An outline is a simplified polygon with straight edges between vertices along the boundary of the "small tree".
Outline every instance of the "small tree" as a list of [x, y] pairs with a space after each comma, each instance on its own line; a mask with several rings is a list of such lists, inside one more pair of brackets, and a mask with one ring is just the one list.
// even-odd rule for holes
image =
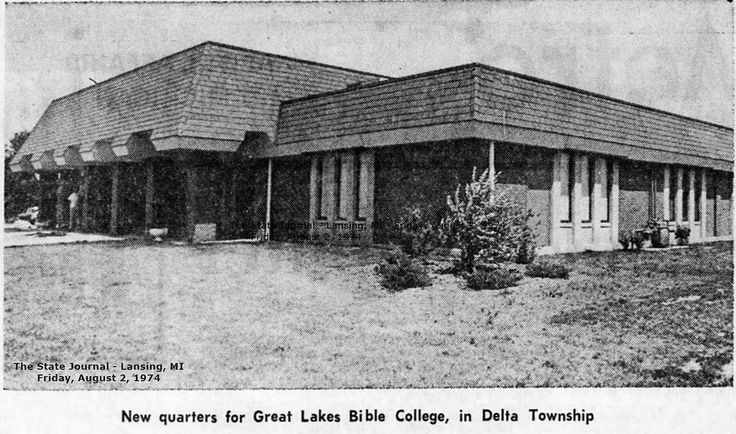
[[455, 194], [447, 197], [448, 212], [442, 223], [443, 238], [449, 240], [461, 250], [461, 264], [467, 273], [473, 273], [477, 261], [481, 261], [494, 264], [522, 259], [520, 255], [529, 256], [529, 250], [533, 248], [533, 233], [529, 224], [532, 213], [509, 196], [508, 192], [495, 187], [496, 183], [490, 183], [488, 169], [478, 176], [474, 167], [471, 182], [464, 186], [458, 185]]
[[13, 173], [10, 169], [10, 162], [29, 136], [29, 132], [25, 131], [21, 131], [14, 134], [13, 136], [5, 146], [5, 171], [4, 180], [5, 184], [4, 189], [5, 197], [4, 202], [5, 218], [7, 219], [16, 215], [28, 207], [40, 204], [40, 198], [36, 182], [32, 174], [23, 172], [19, 173]]
[[410, 206], [405, 209], [400, 221], [400, 245], [402, 250], [406, 253], [412, 256], [424, 256], [430, 252], [437, 240], [437, 229], [439, 218], [433, 220], [430, 214], [424, 209], [417, 206]]

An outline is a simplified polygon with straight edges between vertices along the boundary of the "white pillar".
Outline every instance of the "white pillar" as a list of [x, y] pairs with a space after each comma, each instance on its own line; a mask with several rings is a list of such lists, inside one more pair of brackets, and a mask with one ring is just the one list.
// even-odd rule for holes
[[582, 205], [582, 182], [584, 173], [587, 169], [587, 156], [575, 153], [574, 158], [575, 175], [573, 191], [571, 195], [573, 215], [572, 217], [573, 237], [573, 241], [575, 250], [582, 250], [584, 247], [584, 242], [582, 226], [582, 221], [587, 219], [587, 210], [584, 210]]
[[313, 154], [311, 159], [310, 182], [310, 197], [309, 220], [308, 225], [309, 229], [308, 234], [310, 238], [311, 242], [316, 235], [316, 224], [320, 211], [319, 196], [321, 193], [318, 189], [318, 182], [320, 181], [318, 178], [320, 169], [321, 159], [317, 154]]
[[267, 185], [266, 208], [266, 219], [265, 236], [265, 240], [270, 240], [271, 228], [271, 208], [272, 186], [272, 170], [273, 162], [272, 158], [269, 158], [268, 161]]
[[610, 202], [609, 207], [610, 205], [611, 243], [614, 246], [618, 246], [619, 209], [619, 162], [613, 159], [611, 167], [611, 176], [610, 180], [611, 184], [610, 189], [611, 193], [609, 198]]
[[670, 214], [670, 190], [671, 170], [670, 165], [665, 165], [663, 171], [664, 175], [663, 190], [663, 220], [667, 221], [671, 220], [672, 216]]
[[603, 173], [605, 165], [605, 160], [599, 156], [592, 159], [593, 168], [593, 179], [588, 180], [593, 183], [592, 193], [590, 198], [592, 213], [591, 217], [592, 231], [592, 237], [594, 248], [601, 249], [607, 244], [601, 237], [601, 222], [603, 219], [605, 210], [602, 207], [603, 189], [602, 191], [603, 181]]
[[561, 251], [560, 223], [562, 219], [561, 200], [562, 187], [561, 170], [563, 152], [558, 151], [554, 153], [552, 168], [552, 180], [550, 192], [550, 246], [553, 251]]
[[492, 140], [489, 144], [489, 160], [488, 179], [491, 190], [491, 194], [490, 199], [492, 202], [493, 198], [493, 194], [495, 187], [495, 144]]
[[687, 218], [688, 220], [688, 224], [691, 229], [691, 236], [698, 236], [692, 233], [693, 229], [694, 231], [695, 215], [695, 169], [691, 168], [688, 171], [688, 214]]
[[675, 213], [675, 221], [678, 226], [683, 223], [683, 168], [679, 167], [678, 166], [676, 174], [676, 180]]
[[707, 236], [707, 173], [707, 169], [703, 168], [701, 172], [700, 203], [698, 205], [700, 208], [700, 236], [701, 240], [705, 240]]

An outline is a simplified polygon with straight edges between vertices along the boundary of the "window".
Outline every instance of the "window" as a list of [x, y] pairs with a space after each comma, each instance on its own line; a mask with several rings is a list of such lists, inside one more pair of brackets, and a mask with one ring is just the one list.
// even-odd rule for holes
[[611, 193], [613, 181], [612, 178], [612, 169], [613, 163], [610, 161], [604, 161], [602, 167], [603, 173], [601, 177], [601, 183], [602, 181], [601, 189], [602, 195], [601, 206], [604, 211], [602, 222], [610, 222], [611, 214]]
[[703, 170], [697, 170], [695, 176], [695, 221], [699, 222], [701, 219], [701, 207], [700, 207], [702, 191], [701, 192], [702, 182], [702, 176]]
[[682, 221], [689, 221], [689, 199], [692, 192], [690, 191], [689, 172], [688, 170], [683, 170], [683, 183], [682, 206], [683, 213], [682, 216]]
[[584, 187], [587, 181], [587, 188], [583, 191], [587, 191], [587, 201], [585, 197], [583, 199], [584, 203], [587, 207], [588, 211], [587, 220], [589, 222], [593, 220], [593, 206], [594, 200], [593, 200], [595, 181], [595, 159], [590, 157], [583, 160], [583, 161], [587, 162], [587, 179], [584, 180]]
[[342, 160], [339, 155], [335, 155], [334, 160], [334, 191], [334, 200], [335, 206], [334, 211], [334, 215], [337, 215], [339, 219], [341, 215], [341, 210], [344, 204], [344, 199], [342, 196]]
[[326, 178], [329, 172], [328, 167], [329, 159], [323, 155], [319, 157], [318, 168], [318, 188], [319, 218], [323, 219], [327, 218], [329, 202], [327, 195], [328, 189], [326, 187], [329, 181]]
[[349, 189], [350, 185], [350, 176], [353, 176], [354, 159], [340, 157], [336, 164], [339, 166], [339, 174], [335, 176], [339, 182], [337, 188], [338, 195], [337, 204], [338, 202], [337, 211], [338, 218], [342, 220], [346, 220], [348, 216], [348, 204], [349, 206], [348, 196], [352, 193]]
[[561, 155], [560, 166], [560, 184], [561, 194], [560, 192], [561, 209], [566, 209], [568, 213], [561, 216], [561, 222], [568, 223], [572, 221], [572, 193], [574, 189], [574, 158], [572, 154], [564, 153]]
[[673, 166], [670, 171], [670, 184], [669, 182], [670, 192], [669, 204], [670, 212], [670, 220], [674, 221], [677, 217], [675, 213], [676, 206], [675, 205], [678, 187], [677, 182], [677, 169]]
[[649, 175], [649, 185], [650, 185], [648, 197], [648, 219], [657, 219], [658, 212], [657, 209], [657, 202], [658, 180], [655, 167], [651, 164], [648, 171]]
[[355, 170], [354, 193], [354, 197], [356, 198], [355, 213], [355, 219], [358, 220], [364, 219], [365, 199], [361, 193], [361, 188], [365, 185], [365, 181], [362, 178], [364, 172], [363, 167], [363, 163], [360, 150], [355, 155]]

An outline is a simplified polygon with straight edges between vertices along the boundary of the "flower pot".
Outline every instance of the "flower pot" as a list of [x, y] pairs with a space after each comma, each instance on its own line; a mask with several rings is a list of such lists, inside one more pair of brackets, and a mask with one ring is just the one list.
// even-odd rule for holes
[[163, 240], [162, 238], [168, 235], [168, 228], [151, 228], [150, 230], [149, 228], [149, 233], [154, 239], [154, 241], [158, 242], [162, 242]]
[[666, 227], [661, 227], [656, 229], [652, 233], [652, 246], [658, 248], [662, 248], [670, 246], [669, 229]]

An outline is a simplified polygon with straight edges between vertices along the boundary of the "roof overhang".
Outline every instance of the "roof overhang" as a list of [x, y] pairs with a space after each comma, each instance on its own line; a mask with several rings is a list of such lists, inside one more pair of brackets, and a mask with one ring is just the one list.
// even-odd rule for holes
[[33, 154], [30, 159], [31, 164], [34, 171], [50, 171], [55, 170], [58, 168], [53, 156], [53, 150], [46, 151]]
[[154, 145], [150, 138], [151, 134], [150, 130], [145, 132], [137, 132], [127, 136], [120, 136], [111, 144], [111, 148], [115, 156], [120, 159], [127, 161], [140, 161], [152, 157], [156, 155], [156, 150]]
[[33, 172], [33, 167], [30, 160], [32, 156], [30, 153], [25, 155], [19, 156], [13, 159], [10, 164], [10, 168], [12, 172]]
[[81, 157], [78, 146], [69, 146], [71, 147], [62, 148], [55, 150], [53, 154], [56, 164], [61, 168], [70, 168], [81, 167], [84, 163]]
[[462, 122], [431, 125], [379, 131], [335, 137], [317, 138], [310, 140], [285, 144], [278, 144], [263, 150], [259, 157], [280, 157], [307, 153], [354, 148], [373, 148], [406, 144], [464, 139], [481, 139], [554, 149], [587, 152], [646, 162], [687, 165], [729, 171], [733, 171], [733, 161], [718, 160], [697, 155], [654, 150], [616, 143], [557, 133], [496, 124], [476, 120]]

